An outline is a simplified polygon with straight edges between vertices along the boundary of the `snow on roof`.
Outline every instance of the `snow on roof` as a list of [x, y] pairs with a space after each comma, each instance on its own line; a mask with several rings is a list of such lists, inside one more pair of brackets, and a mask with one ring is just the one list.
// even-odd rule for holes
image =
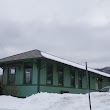
[[[41, 52], [41, 55], [46, 58], [49, 59], [63, 63], [71, 66], [76, 67], [81, 69], [86, 70], [86, 67], [82, 65], [69, 61], [55, 56], [48, 54], [44, 52]], [[99, 74], [100, 75], [107, 76], [105, 77], [110, 77], [110, 75], [106, 73], [102, 72], [89, 68], [88, 67], [88, 71]]]

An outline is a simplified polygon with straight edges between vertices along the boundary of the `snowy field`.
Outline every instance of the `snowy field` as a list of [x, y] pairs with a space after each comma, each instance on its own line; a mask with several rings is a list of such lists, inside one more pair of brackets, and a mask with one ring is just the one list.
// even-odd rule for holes
[[[89, 110], [88, 97], [88, 95], [80, 94], [59, 94], [40, 93], [33, 95], [24, 99], [12, 97], [10, 96], [0, 96], [0, 110]], [[92, 106], [92, 110], [110, 110], [110, 93], [101, 93], [95, 92], [97, 93], [91, 93]]]

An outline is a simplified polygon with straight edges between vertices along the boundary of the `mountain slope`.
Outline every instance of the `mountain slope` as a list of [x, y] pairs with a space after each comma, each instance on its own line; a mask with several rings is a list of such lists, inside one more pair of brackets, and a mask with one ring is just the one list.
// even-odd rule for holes
[[105, 68], [95, 69], [102, 72], [104, 72], [110, 74], [110, 67], [103, 67]]

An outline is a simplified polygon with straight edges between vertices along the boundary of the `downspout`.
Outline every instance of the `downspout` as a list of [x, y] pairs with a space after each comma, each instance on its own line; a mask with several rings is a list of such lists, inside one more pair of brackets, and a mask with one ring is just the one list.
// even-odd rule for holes
[[41, 92], [40, 91], [40, 76], [41, 64], [41, 59], [38, 59], [37, 62], [38, 72], [37, 85], [37, 93]]

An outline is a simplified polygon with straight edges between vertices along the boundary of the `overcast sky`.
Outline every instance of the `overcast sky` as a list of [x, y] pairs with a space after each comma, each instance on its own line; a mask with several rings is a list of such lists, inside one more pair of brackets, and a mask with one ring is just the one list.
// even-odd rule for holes
[[110, 66], [110, 0], [0, 0], [0, 58], [1, 58], [18, 53], [35, 49], [41, 50], [54, 55], [65, 58], [70, 60], [84, 65], [86, 61], [88, 62], [88, 66], [94, 68], [98, 68], [108, 66]]

